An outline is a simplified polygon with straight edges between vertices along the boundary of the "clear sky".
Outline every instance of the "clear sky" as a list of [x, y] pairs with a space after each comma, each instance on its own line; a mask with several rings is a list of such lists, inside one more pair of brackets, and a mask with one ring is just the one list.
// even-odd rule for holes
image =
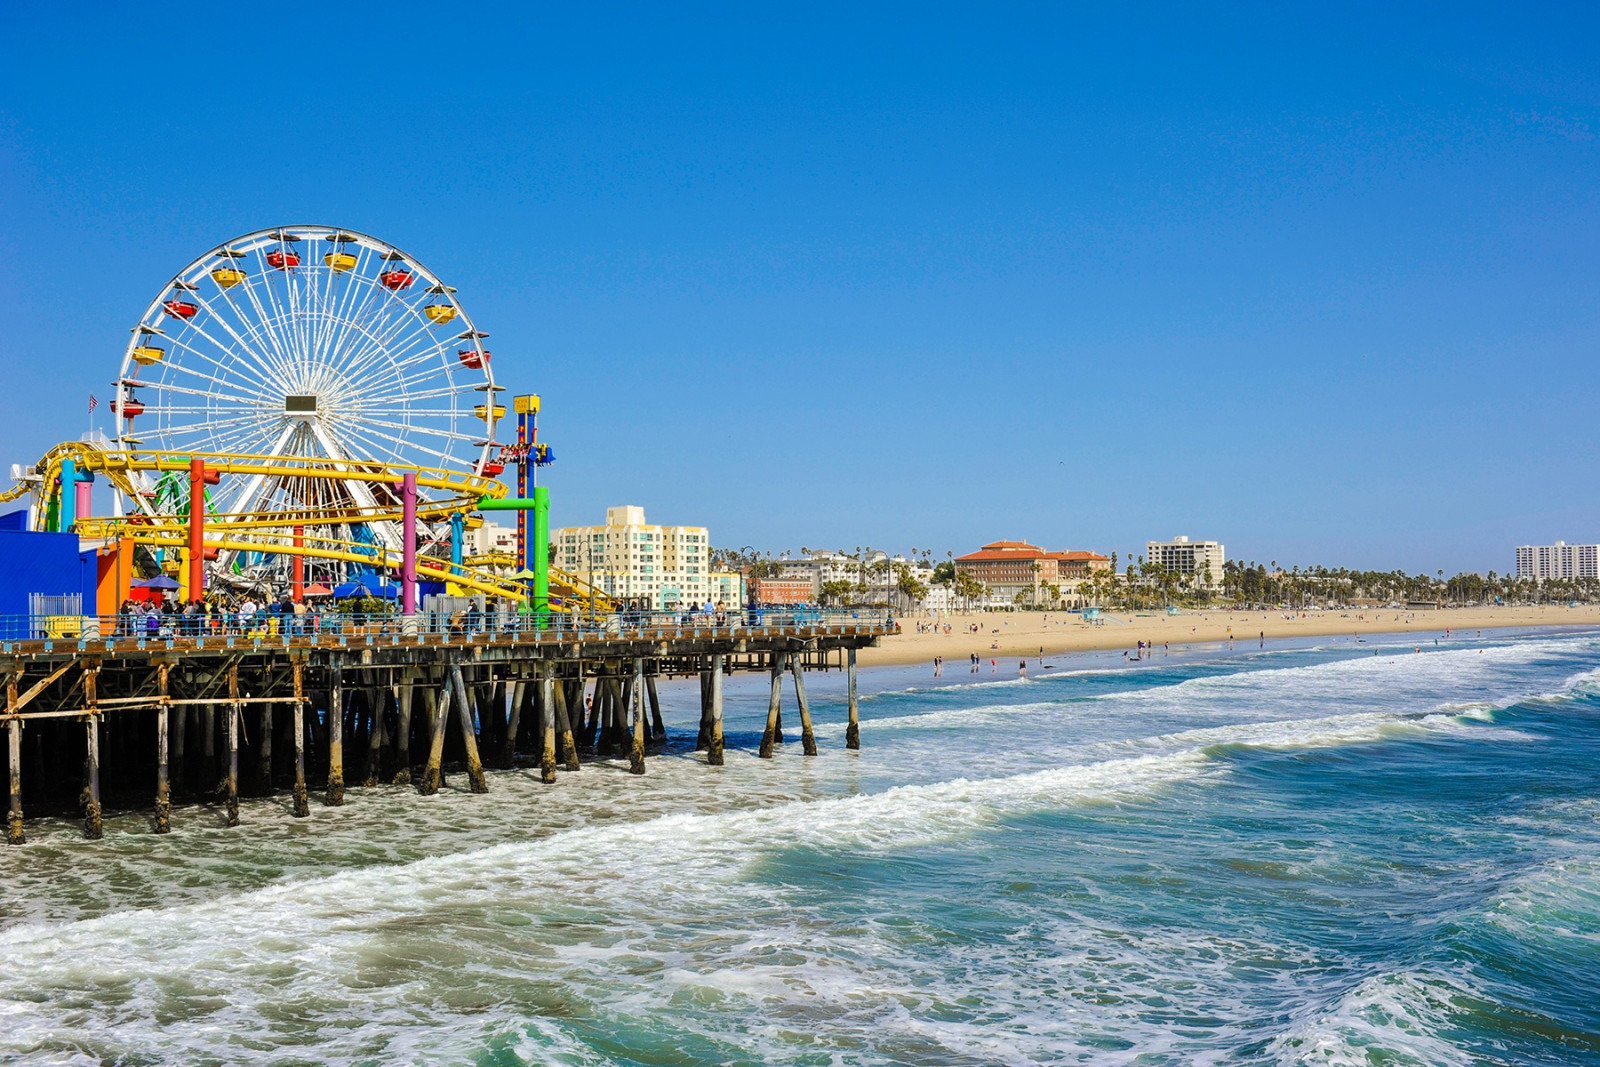
[[595, 521], [607, 503], [640, 503], [653, 521], [706, 524], [719, 545], [968, 549], [998, 537], [1126, 554], [1174, 533], [1225, 541], [1231, 556], [1304, 564], [1508, 571], [1515, 543], [1600, 540], [1596, 415], [1600, 229], [1600, 16], [1594, 6], [1442, 6], [1405, 15], [1386, 4], [1304, 14], [1278, 3], [1221, 15], [1190, 4], [1111, 12], [1069, 5], [656, 5], [146, 5], [7, 2], [0, 9], [0, 352], [5, 372], [0, 459], [19, 462], [84, 429], [87, 394], [106, 396], [131, 325], [177, 269], [233, 235], [285, 222], [332, 223], [385, 237], [449, 280], [493, 344], [500, 381], [545, 396], [541, 427], [561, 458], [549, 472], [557, 524]]

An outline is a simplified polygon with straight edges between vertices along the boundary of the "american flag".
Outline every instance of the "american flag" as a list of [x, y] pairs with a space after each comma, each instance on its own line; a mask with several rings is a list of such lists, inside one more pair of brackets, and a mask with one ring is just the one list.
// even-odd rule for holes
[[91, 413], [95, 410], [98, 404], [98, 400], [92, 393], [89, 399], [88, 408], [88, 412]]

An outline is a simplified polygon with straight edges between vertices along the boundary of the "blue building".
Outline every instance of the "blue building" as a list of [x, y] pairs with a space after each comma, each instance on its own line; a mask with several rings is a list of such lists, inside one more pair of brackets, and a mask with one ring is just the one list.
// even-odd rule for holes
[[[15, 639], [40, 636], [46, 628], [45, 620], [35, 615], [95, 614], [98, 577], [97, 552], [80, 550], [76, 533], [42, 533], [28, 531], [26, 509], [0, 515], [0, 638]], [[75, 597], [78, 607], [68, 611]]]

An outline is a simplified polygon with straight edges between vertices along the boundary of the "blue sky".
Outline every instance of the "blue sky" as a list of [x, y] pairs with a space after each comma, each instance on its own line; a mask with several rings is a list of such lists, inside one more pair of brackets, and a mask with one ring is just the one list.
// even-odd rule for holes
[[452, 282], [493, 345], [501, 382], [543, 394], [556, 522], [594, 521], [608, 503], [641, 503], [654, 521], [707, 524], [720, 545], [966, 549], [1002, 536], [1124, 553], [1175, 533], [1224, 540], [1232, 557], [1424, 570], [1509, 569], [1517, 542], [1600, 540], [1595, 437], [1600, 86], [1595, 9], [1443, 6], [1399, 15], [1388, 5], [1320, 12], [970, 5], [612, 8], [292, 5], [173, 7], [13, 2], [0, 6], [0, 350], [7, 377], [0, 460], [28, 460], [84, 427], [84, 402], [113, 378], [128, 329], [174, 271], [230, 236], [284, 222], [327, 222], [383, 236]]

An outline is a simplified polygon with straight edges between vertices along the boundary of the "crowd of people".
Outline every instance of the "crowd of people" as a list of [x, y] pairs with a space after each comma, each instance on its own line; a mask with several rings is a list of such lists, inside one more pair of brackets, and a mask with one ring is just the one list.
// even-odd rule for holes
[[[239, 595], [182, 604], [171, 598], [157, 602], [130, 599], [122, 603], [115, 622], [115, 637], [150, 639], [216, 636], [316, 637], [323, 634], [399, 632], [403, 622], [395, 604], [387, 603], [372, 610], [370, 600], [336, 601], [324, 599], [296, 602], [286, 593], [278, 598]], [[724, 604], [688, 604], [669, 610], [625, 610], [598, 614], [578, 605], [536, 616], [527, 604], [507, 598], [455, 597], [448, 610], [422, 611], [415, 629], [463, 638], [485, 633], [511, 633], [554, 626], [576, 631], [609, 630], [632, 625], [732, 626], [783, 623], [803, 624], [821, 621], [822, 611], [791, 606], [776, 608], [751, 605], [747, 611], [731, 610]]]
[[180, 605], [175, 600], [165, 599], [159, 603], [134, 600], [124, 601], [118, 614], [116, 635], [126, 637], [165, 638], [172, 637], [197, 637], [215, 634], [244, 635], [311, 635], [323, 628], [326, 613], [303, 602], [295, 603], [287, 595], [277, 600], [265, 599], [258, 601], [249, 595], [217, 601], [191, 602]]

